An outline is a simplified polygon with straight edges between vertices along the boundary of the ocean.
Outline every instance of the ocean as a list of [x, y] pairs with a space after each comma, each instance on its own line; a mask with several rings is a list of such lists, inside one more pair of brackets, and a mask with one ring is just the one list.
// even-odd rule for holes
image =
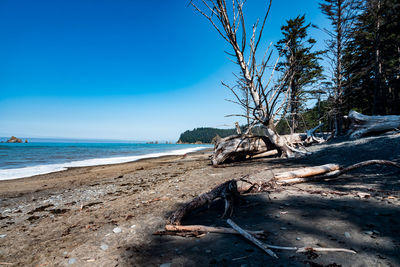
[[4, 180], [28, 177], [36, 175], [65, 170], [70, 167], [76, 167], [91, 166], [121, 163], [135, 161], [140, 159], [157, 157], [168, 155], [181, 155], [210, 147], [212, 145], [170, 144], [150, 144], [134, 142], [121, 142], [82, 140], [41, 140], [31, 141], [31, 138], [29, 143], [0, 143], [0, 180]]

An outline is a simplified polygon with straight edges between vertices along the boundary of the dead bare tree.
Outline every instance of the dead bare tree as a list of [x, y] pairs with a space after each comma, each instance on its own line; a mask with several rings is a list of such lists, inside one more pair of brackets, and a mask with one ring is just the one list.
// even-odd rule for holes
[[[293, 147], [287, 139], [280, 136], [275, 129], [280, 117], [285, 113], [286, 104], [290, 90], [283, 90], [283, 85], [292, 79], [293, 74], [286, 72], [277, 84], [273, 84], [273, 74], [279, 59], [277, 60], [268, 78], [269, 68], [268, 63], [271, 57], [270, 45], [263, 54], [262, 60], [258, 61], [259, 50], [268, 15], [272, 4], [272, 0], [267, 1], [266, 12], [262, 20], [258, 20], [252, 27], [251, 34], [248, 36], [246, 29], [244, 11], [243, 13], [244, 0], [233, 0], [228, 6], [226, 0], [199, 0], [189, 2], [193, 7], [208, 20], [225, 41], [229, 44], [234, 53], [227, 53], [234, 58], [232, 61], [238, 65], [241, 73], [237, 76], [239, 85], [232, 87], [224, 83], [232, 92], [236, 99], [234, 102], [242, 106], [250, 115], [233, 114], [235, 115], [245, 117], [251, 121], [249, 129], [242, 135], [237, 138], [245, 138], [252, 126], [258, 124], [262, 126], [266, 136], [278, 151], [279, 155], [283, 157], [293, 157], [301, 151]], [[247, 91], [250, 96], [250, 101], [243, 100], [240, 96], [243, 91]], [[234, 147], [227, 152], [237, 149]]]

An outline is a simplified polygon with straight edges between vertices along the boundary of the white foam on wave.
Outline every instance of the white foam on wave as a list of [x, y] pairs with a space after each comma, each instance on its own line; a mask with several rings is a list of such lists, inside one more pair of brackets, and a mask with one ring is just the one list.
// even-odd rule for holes
[[102, 158], [90, 159], [57, 164], [38, 165], [34, 166], [20, 168], [8, 169], [0, 169], [0, 180], [6, 180], [29, 177], [37, 175], [44, 174], [66, 170], [72, 167], [83, 167], [101, 165], [105, 165], [123, 163], [135, 161], [142, 159], [148, 158], [152, 158], [171, 155], [183, 155], [187, 153], [193, 152], [206, 148], [204, 147], [195, 147], [193, 148], [188, 148], [163, 152], [146, 154], [142, 155], [122, 157]]

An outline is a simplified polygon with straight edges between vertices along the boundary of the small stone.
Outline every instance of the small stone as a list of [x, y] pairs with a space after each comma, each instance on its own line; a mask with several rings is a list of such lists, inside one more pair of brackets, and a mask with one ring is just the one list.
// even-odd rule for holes
[[69, 252], [65, 251], [64, 250], [63, 255], [67, 255], [68, 253]]
[[73, 265], [71, 264], [75, 264], [77, 260], [75, 258], [71, 258], [68, 260], [68, 264]]
[[374, 233], [371, 231], [364, 231], [364, 233], [368, 235], [372, 235]]
[[136, 228], [136, 225], [133, 225], [129, 228]]
[[209, 254], [210, 252], [211, 254], [211, 250], [208, 249], [204, 251]]
[[349, 232], [345, 232], [344, 235], [346, 238], [351, 238], [351, 236]]
[[300, 241], [302, 239], [300, 237], [296, 237], [296, 240]]
[[5, 238], [7, 235], [8, 234], [0, 234], [0, 238]]
[[119, 233], [122, 232], [121, 228], [117, 227], [113, 229], [114, 234], [115, 233]]
[[170, 267], [171, 265], [171, 263], [164, 263], [159, 266], [161, 267]]
[[102, 243], [100, 247], [103, 251], [106, 251], [108, 249], [108, 245], [107, 245], [103, 243]]

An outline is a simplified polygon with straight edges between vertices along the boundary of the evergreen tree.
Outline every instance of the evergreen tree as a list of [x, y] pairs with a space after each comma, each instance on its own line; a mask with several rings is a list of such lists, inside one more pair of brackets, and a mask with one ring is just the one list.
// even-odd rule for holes
[[400, 114], [400, 3], [395, 0], [368, 0], [362, 6], [362, 12], [358, 17], [351, 35], [351, 40], [346, 50], [345, 62], [346, 90], [346, 98], [348, 109], [354, 108], [366, 114]]
[[306, 101], [307, 88], [317, 82], [322, 76], [322, 67], [319, 65], [320, 55], [325, 52], [321, 51], [312, 52], [312, 48], [316, 42], [313, 38], [308, 37], [307, 31], [311, 24], [305, 24], [305, 14], [296, 18], [287, 20], [287, 24], [281, 27], [282, 33], [284, 37], [275, 45], [281, 57], [283, 57], [283, 62], [281, 62], [277, 65], [277, 69], [285, 73], [288, 73], [288, 78], [285, 82], [284, 88], [289, 94], [288, 109], [290, 113], [289, 116], [291, 123], [291, 132], [295, 132], [298, 127], [299, 115], [302, 110], [305, 99]]
[[332, 86], [330, 92], [331, 115], [334, 119], [334, 123], [335, 135], [340, 134], [342, 126], [341, 119], [344, 114], [344, 85], [343, 62], [344, 50], [347, 46], [350, 35], [351, 27], [357, 13], [357, 9], [355, 8], [359, 0], [325, 0], [320, 4], [320, 8], [323, 14], [327, 16], [331, 23], [332, 30], [324, 29], [322, 30], [328, 34], [329, 38], [326, 42], [327, 46], [327, 57], [331, 67], [330, 71], [332, 75]]

